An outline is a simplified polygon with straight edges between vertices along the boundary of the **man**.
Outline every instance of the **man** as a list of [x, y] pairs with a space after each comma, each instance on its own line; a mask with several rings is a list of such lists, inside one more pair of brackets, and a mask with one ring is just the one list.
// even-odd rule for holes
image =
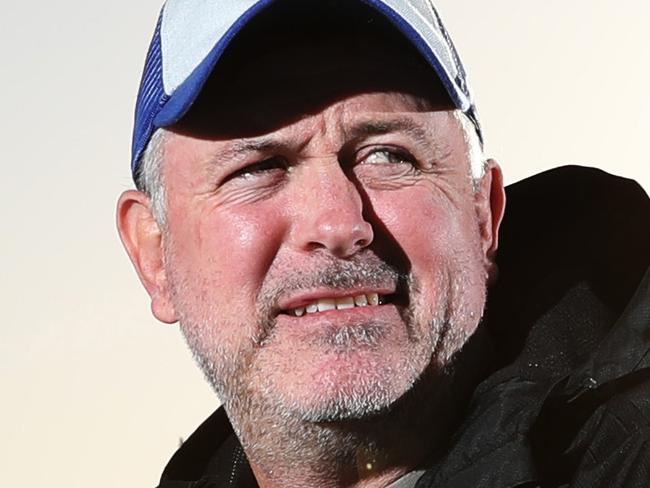
[[[476, 388], [498, 364], [481, 323], [489, 284], [496, 278], [495, 254], [506, 201], [499, 164], [482, 156], [482, 134], [462, 64], [432, 4], [426, 1], [297, 1], [255, 2], [171, 0], [164, 6], [147, 60], [136, 112], [132, 168], [139, 191], [125, 191], [118, 205], [118, 225], [123, 242], [151, 298], [153, 315], [165, 323], [179, 322], [186, 340], [224, 406], [181, 449], [166, 469], [160, 486], [262, 486], [531, 486], [569, 481], [576, 470], [536, 470], [571, 443], [544, 437], [545, 415], [535, 416], [563, 376], [544, 374], [542, 383], [497, 381], [498, 372]], [[523, 427], [510, 433], [500, 415]], [[540, 447], [543, 443], [559, 444], [547, 452]], [[638, 472], [629, 468], [627, 480]]]

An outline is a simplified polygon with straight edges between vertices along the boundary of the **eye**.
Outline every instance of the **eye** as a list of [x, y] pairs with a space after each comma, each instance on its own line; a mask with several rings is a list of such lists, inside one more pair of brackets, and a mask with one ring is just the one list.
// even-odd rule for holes
[[390, 165], [399, 164], [404, 164], [415, 165], [414, 158], [406, 152], [391, 148], [382, 148], [371, 151], [360, 160], [360, 164], [386, 164]]
[[247, 179], [266, 176], [274, 174], [278, 171], [284, 171], [288, 169], [288, 162], [283, 158], [279, 156], [275, 156], [248, 165], [232, 173], [226, 180], [226, 181], [237, 178]]

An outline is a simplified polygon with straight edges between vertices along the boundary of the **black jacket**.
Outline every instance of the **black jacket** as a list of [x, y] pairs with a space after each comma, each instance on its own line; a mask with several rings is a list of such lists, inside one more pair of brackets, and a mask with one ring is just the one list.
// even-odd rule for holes
[[[595, 170], [577, 167], [563, 167], [530, 178], [507, 188], [508, 210], [502, 226], [499, 264], [500, 278], [490, 292], [486, 316], [475, 339], [490, 342], [494, 357], [474, 392], [461, 423], [450, 442], [447, 454], [420, 479], [416, 487], [473, 488], [545, 487], [650, 487], [650, 272], [644, 274], [650, 263], [650, 200], [636, 183]], [[159, 488], [257, 487], [244, 454], [222, 409], [218, 410], [185, 442], [166, 467]]]

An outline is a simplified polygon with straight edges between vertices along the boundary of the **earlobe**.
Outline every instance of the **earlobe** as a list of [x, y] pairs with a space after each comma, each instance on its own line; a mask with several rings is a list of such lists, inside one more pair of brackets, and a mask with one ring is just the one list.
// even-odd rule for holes
[[489, 280], [491, 282], [496, 279], [497, 271], [495, 260], [499, 239], [499, 228], [504, 215], [506, 198], [501, 169], [495, 160], [491, 159], [487, 161], [485, 174], [480, 182], [476, 197], [476, 207], [481, 236], [482, 248]]
[[166, 323], [173, 323], [177, 321], [176, 312], [173, 305], [165, 267], [162, 232], [152, 213], [149, 198], [143, 193], [132, 189], [123, 193], [118, 201], [117, 212], [117, 225], [121, 240], [136, 270], [141, 281], [151, 298], [151, 305], [154, 316], [159, 320]]

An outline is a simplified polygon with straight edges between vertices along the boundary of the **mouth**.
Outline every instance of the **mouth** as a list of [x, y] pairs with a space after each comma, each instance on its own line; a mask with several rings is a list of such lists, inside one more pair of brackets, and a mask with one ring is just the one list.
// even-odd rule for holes
[[356, 308], [373, 307], [396, 302], [396, 294], [371, 292], [365, 293], [356, 293], [344, 296], [330, 297], [325, 296], [308, 300], [300, 300], [303, 302], [298, 306], [292, 306], [281, 309], [279, 313], [294, 317], [300, 317], [307, 315], [322, 313], [337, 310], [347, 310]]

